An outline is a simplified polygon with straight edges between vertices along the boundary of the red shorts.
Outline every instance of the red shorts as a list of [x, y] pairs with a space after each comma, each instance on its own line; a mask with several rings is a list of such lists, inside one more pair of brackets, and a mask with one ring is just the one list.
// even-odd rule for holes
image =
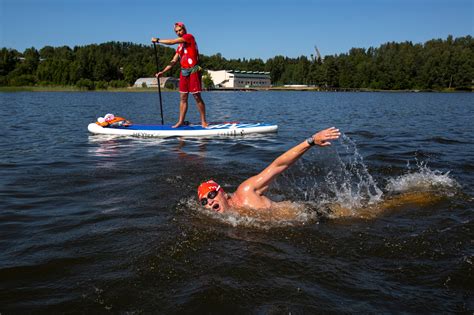
[[201, 75], [201, 71], [197, 71], [193, 73], [192, 73], [187, 76], [182, 76], [184, 75], [180, 74], [179, 89], [180, 93], [193, 93], [191, 94], [200, 93], [202, 90]]

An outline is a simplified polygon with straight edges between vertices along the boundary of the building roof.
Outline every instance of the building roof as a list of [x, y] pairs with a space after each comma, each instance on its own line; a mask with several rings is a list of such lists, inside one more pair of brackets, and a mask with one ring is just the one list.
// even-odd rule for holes
[[258, 71], [249, 71], [233, 70], [226, 70], [227, 72], [231, 73], [235, 73], [252, 74], [270, 74], [270, 72]]

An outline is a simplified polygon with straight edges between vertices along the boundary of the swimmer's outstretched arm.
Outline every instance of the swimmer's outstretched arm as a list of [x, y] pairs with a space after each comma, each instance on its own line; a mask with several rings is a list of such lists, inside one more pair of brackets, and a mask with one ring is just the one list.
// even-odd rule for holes
[[[242, 192], [252, 190], [261, 195], [266, 191], [271, 183], [276, 177], [287, 169], [301, 157], [304, 153], [310, 149], [312, 145], [306, 140], [305, 140], [284, 153], [276, 159], [260, 173], [246, 180], [239, 186], [237, 190]], [[331, 145], [330, 140], [335, 140], [339, 138], [340, 134], [339, 129], [332, 127], [315, 133], [312, 137], [314, 144], [323, 147]]]

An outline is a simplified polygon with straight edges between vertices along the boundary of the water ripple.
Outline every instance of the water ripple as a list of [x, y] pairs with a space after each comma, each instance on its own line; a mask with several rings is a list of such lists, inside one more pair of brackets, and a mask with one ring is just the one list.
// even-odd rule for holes
[[[278, 134], [239, 137], [150, 139], [146, 138], [93, 136], [87, 132], [86, 125], [109, 111], [141, 123], [156, 123], [160, 118], [156, 93], [60, 93], [0, 93], [1, 108], [0, 123], [5, 129], [0, 146], [0, 244], [1, 312], [96, 313], [241, 313], [472, 313], [474, 306], [468, 298], [472, 288], [472, 221], [474, 186], [473, 164], [474, 156], [472, 117], [473, 103], [471, 93], [391, 93], [233, 92], [204, 94], [210, 121], [237, 120], [274, 122], [280, 126]], [[213, 177], [230, 193], [245, 179], [259, 172], [282, 152], [319, 130], [334, 125], [341, 129], [347, 137], [327, 148], [313, 148], [269, 188], [269, 195], [278, 200], [291, 200], [296, 220], [231, 215], [220, 217], [203, 211], [196, 203], [196, 186], [202, 181]], [[179, 93], [163, 93], [166, 123], [174, 121], [178, 115]], [[191, 103], [187, 119], [198, 122], [198, 114]], [[348, 206], [350, 215], [335, 215], [341, 205]]]

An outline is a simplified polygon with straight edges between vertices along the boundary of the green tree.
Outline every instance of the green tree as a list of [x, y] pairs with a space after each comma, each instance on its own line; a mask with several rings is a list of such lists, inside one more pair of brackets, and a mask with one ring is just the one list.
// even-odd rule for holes
[[10, 72], [14, 70], [17, 65], [18, 61], [19, 54], [16, 50], [4, 48], [3, 47], [0, 51], [0, 76], [7, 76]]
[[[376, 48], [353, 48], [347, 53], [315, 59], [304, 56], [290, 58], [279, 55], [264, 61], [260, 59], [226, 59], [220, 53], [210, 56], [200, 55], [201, 65], [204, 69], [216, 70], [269, 71], [273, 85], [292, 84], [313, 84], [324, 87], [341, 88], [411, 89], [472, 89], [472, 81], [474, 77], [474, 42], [471, 36], [455, 38], [449, 35], [446, 39], [434, 39], [421, 44], [388, 42]], [[132, 84], [140, 77], [153, 76], [157, 69], [155, 62], [155, 49], [150, 45], [139, 45], [127, 42], [108, 42], [108, 43], [77, 46], [72, 49], [66, 46], [58, 47], [45, 46], [38, 51], [33, 47], [26, 49], [22, 54], [15, 50], [4, 48], [0, 49], [0, 85], [18, 85], [49, 84], [71, 85], [78, 84], [85, 88], [91, 87], [90, 81], [92, 85], [116, 87]], [[163, 69], [173, 57], [176, 50], [157, 44], [158, 68]], [[166, 74], [175, 77], [179, 76], [180, 69], [178, 65]]]
[[210, 75], [205, 71], [202, 78], [203, 86], [207, 89], [214, 88], [214, 84]]
[[82, 89], [89, 90], [94, 90], [95, 88], [94, 82], [92, 80], [88, 79], [80, 79], [76, 84], [76, 86]]
[[270, 58], [267, 62], [265, 68], [266, 71], [270, 72], [270, 74], [271, 80], [273, 84], [280, 84], [284, 83], [281, 80], [282, 76], [285, 71], [286, 63], [285, 57], [280, 55], [281, 56], [275, 56], [274, 58]]

